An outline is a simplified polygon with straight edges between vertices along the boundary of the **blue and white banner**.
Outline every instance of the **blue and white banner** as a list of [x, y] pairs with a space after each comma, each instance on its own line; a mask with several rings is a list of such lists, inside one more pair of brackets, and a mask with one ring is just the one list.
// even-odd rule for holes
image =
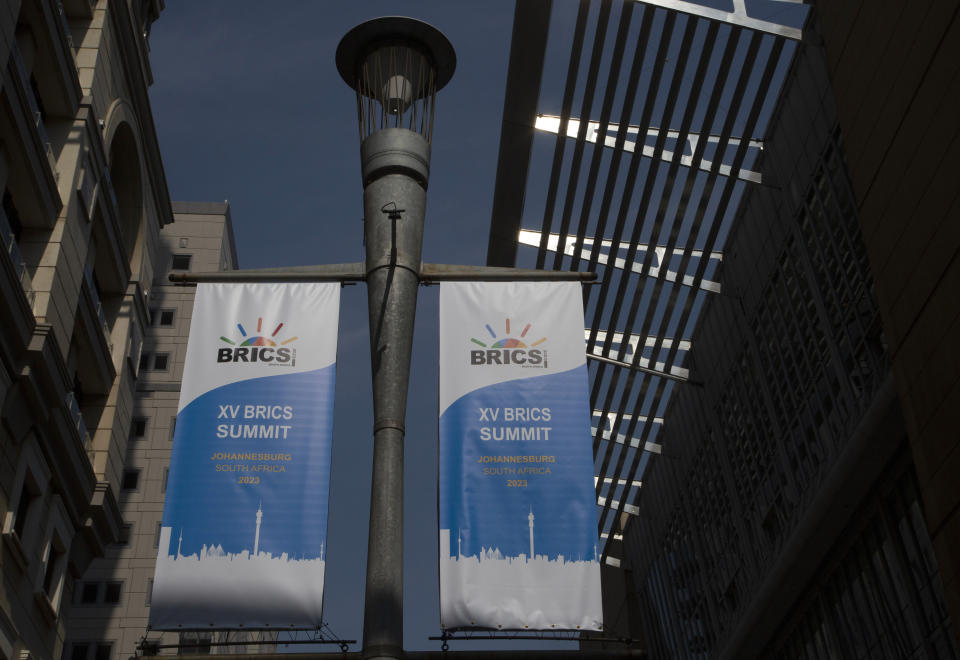
[[186, 355], [150, 609], [150, 627], [157, 630], [228, 628], [318, 628], [321, 623], [325, 541], [327, 522], [340, 285], [298, 283], [294, 284], [200, 284], [197, 289]]
[[578, 283], [532, 282], [528, 283], [442, 283], [440, 297], [440, 418], [439, 493], [441, 626], [446, 629], [467, 628], [575, 630], [602, 629], [600, 573], [581, 290]]

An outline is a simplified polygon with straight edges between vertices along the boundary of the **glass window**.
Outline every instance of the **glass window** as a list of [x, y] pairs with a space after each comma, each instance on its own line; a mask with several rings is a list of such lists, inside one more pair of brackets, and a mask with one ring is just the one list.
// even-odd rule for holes
[[132, 523], [126, 523], [121, 526], [120, 533], [120, 537], [118, 543], [121, 545], [129, 545], [132, 529]]
[[159, 322], [158, 320], [160, 326], [168, 327], [173, 326], [174, 322], [175, 310], [173, 309], [162, 309], [159, 313]]
[[166, 371], [168, 367], [168, 353], [155, 353], [153, 361], [153, 370], [158, 371]]
[[122, 484], [122, 490], [135, 490], [138, 485], [140, 470], [125, 470], [123, 475]]
[[140, 357], [139, 368], [141, 370], [146, 370], [150, 368], [151, 358], [152, 354], [148, 352], [142, 352]]
[[161, 492], [164, 493], [166, 492], [168, 480], [169, 472], [169, 468], [165, 467], [164, 469], [161, 488]]
[[175, 254], [172, 258], [172, 263], [171, 270], [189, 270], [190, 268], [191, 259], [192, 255], [188, 254]]
[[131, 424], [131, 432], [130, 434], [131, 438], [136, 439], [143, 438], [145, 435], [148, 418], [144, 417], [133, 417]]
[[110, 582], [105, 585], [104, 598], [104, 603], [115, 604], [120, 603], [121, 589], [122, 583], [118, 582]]
[[27, 479], [25, 477], [14, 519], [13, 530], [22, 541], [24, 534], [32, 503], [38, 497], [35, 493], [31, 492]]
[[83, 604], [89, 604], [96, 603], [97, 601], [99, 590], [99, 583], [95, 582], [87, 582], [82, 585], [80, 602]]
[[89, 644], [73, 644], [70, 656], [70, 660], [87, 660], [87, 656], [90, 648]]
[[112, 648], [112, 644], [108, 643], [101, 643], [97, 644], [95, 653], [94, 660], [110, 660], [111, 656]]

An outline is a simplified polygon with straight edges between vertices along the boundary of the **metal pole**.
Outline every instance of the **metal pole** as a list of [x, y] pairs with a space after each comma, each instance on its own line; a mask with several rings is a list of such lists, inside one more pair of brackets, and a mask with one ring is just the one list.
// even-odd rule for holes
[[387, 128], [369, 135], [361, 145], [364, 198], [366, 261], [374, 410], [374, 442], [363, 636], [363, 658], [401, 658], [403, 654], [402, 576], [403, 516], [403, 452], [405, 412], [420, 264], [430, 153], [430, 146], [420, 134], [405, 129]]

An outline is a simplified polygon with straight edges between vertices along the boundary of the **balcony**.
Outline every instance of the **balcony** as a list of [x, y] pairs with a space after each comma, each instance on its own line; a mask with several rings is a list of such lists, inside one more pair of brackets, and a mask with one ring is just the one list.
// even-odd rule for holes
[[26, 268], [26, 264], [22, 257], [15, 237], [5, 213], [1, 208], [0, 210], [0, 238], [6, 251], [9, 256], [15, 272], [30, 306], [32, 307], [36, 296], [32, 286], [32, 279]]
[[37, 103], [30, 81], [30, 77], [26, 69], [18, 48], [13, 48], [12, 53], [12, 61], [25, 91], [24, 97], [28, 107], [30, 121], [37, 133], [49, 166], [55, 180], [58, 179], [58, 174], [56, 162], [51, 142], [45, 128], [41, 112]]
[[72, 37], [65, 10], [60, 0], [36, 0], [22, 3], [20, 21], [28, 27], [36, 43], [35, 59], [32, 66], [47, 113], [50, 117], [71, 118], [75, 116], [82, 95], [72, 41]]
[[82, 374], [84, 391], [94, 395], [105, 395], [109, 392], [116, 373], [112, 356], [111, 330], [106, 317], [98, 288], [91, 269], [85, 266], [84, 276], [78, 303], [76, 331], [81, 350], [78, 351], [78, 373]]
[[88, 266], [84, 266], [84, 277], [91, 298], [92, 306], [94, 309], [106, 342], [112, 352], [111, 332], [104, 313], [102, 302], [100, 298], [99, 291], [93, 276], [93, 270]]
[[47, 228], [52, 227], [63, 204], [57, 186], [56, 165], [52, 147], [38, 107], [30, 81], [18, 48], [14, 46], [11, 50], [7, 66], [7, 81], [0, 96], [0, 128], [4, 133], [8, 161], [20, 165], [10, 170], [8, 187], [19, 192], [17, 203], [25, 225]]
[[92, 465], [94, 462], [94, 451], [92, 439], [84, 421], [80, 407], [75, 394], [73, 391], [68, 391], [65, 400], [66, 407], [70, 413], [73, 421], [73, 425], [77, 432], [86, 453]]

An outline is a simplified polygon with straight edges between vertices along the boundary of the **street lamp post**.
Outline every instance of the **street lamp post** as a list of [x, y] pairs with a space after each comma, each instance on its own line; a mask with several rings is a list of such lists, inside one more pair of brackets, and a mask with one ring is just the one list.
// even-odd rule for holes
[[337, 48], [336, 61], [339, 74], [356, 92], [361, 149], [366, 255], [366, 262], [208, 272], [170, 273], [169, 280], [186, 286], [202, 282], [246, 282], [363, 281], [367, 282], [374, 412], [374, 444], [362, 653], [364, 658], [403, 658], [403, 449], [406, 402], [418, 285], [446, 281], [593, 281], [595, 273], [421, 263], [421, 253], [436, 93], [451, 79], [457, 61], [453, 48], [444, 35], [426, 23], [411, 18], [387, 17], [361, 23], [345, 35]]
[[451, 78], [455, 65], [455, 52], [447, 39], [432, 26], [410, 18], [378, 18], [359, 25], [341, 39], [336, 57], [339, 74], [356, 91], [361, 144], [361, 165], [364, 189], [365, 278], [367, 282], [374, 412], [374, 438], [363, 636], [364, 658], [400, 658], [403, 654], [402, 578], [403, 570], [403, 451], [406, 402], [417, 294], [421, 278], [421, 254], [430, 158], [430, 145], [436, 93]]

